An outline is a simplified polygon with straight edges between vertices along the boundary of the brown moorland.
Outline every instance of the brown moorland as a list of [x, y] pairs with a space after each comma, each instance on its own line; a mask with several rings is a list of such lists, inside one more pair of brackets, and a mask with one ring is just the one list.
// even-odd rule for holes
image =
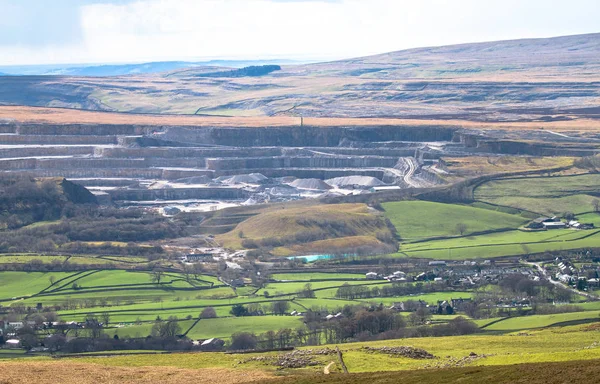
[[81, 363], [69, 361], [20, 361], [0, 362], [0, 384], [27, 384], [31, 383], [44, 384], [101, 384], [108, 383], [131, 384], [150, 383], [173, 384], [184, 383], [207, 384], [225, 384], [248, 383], [263, 381], [274, 377], [267, 372], [258, 370], [237, 370], [220, 368], [184, 369], [169, 367], [113, 367], [87, 363]]
[[[19, 106], [0, 106], [0, 120], [13, 121], [26, 123], [69, 124], [122, 124], [145, 125], [174, 125], [204, 127], [224, 126], [229, 127], [253, 127], [300, 126], [300, 118], [287, 116], [261, 116], [247, 117], [235, 116], [231, 117], [221, 116], [175, 115], [121, 113], [77, 110], [73, 109]], [[348, 126], [411, 125], [418, 126], [431, 125], [488, 130], [546, 130], [562, 132], [595, 132], [600, 131], [600, 125], [596, 119], [577, 119], [566, 121], [536, 122], [478, 122], [462, 120], [401, 119], [393, 118], [337, 118], [313, 117], [304, 119], [304, 125], [321, 126], [325, 127]]]

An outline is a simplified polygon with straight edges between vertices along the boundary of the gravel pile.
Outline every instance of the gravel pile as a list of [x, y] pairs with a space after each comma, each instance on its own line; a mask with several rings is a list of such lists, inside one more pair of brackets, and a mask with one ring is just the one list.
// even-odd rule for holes
[[257, 356], [239, 362], [240, 365], [249, 362], [262, 362], [266, 364], [276, 366], [280, 369], [293, 368], [301, 368], [323, 364], [323, 362], [316, 360], [315, 357], [320, 356], [324, 356], [336, 354], [337, 353], [334, 349], [324, 348], [326, 349], [311, 350], [313, 349], [305, 350], [295, 350], [289, 353], [272, 356]]
[[308, 179], [297, 179], [289, 184], [294, 187], [299, 189], [316, 190], [329, 190], [333, 188], [330, 185], [319, 179], [312, 178]]
[[340, 187], [370, 187], [386, 185], [382, 181], [374, 177], [366, 176], [352, 175], [353, 176], [348, 176], [333, 178], [324, 181], [328, 184]]
[[424, 350], [408, 346], [392, 347], [384, 347], [376, 348], [367, 346], [362, 348], [368, 353], [381, 353], [396, 357], [405, 357], [415, 359], [433, 359], [435, 356]]

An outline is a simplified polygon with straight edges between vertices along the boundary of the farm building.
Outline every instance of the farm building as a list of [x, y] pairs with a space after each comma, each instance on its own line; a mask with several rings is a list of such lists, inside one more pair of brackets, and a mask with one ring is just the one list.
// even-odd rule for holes
[[200, 348], [203, 350], [218, 350], [222, 348], [225, 344], [225, 343], [222, 339], [216, 338], [212, 338], [204, 341], [200, 344]]
[[373, 272], [369, 272], [365, 274], [366, 279], [374, 280], [379, 278], [379, 275], [377, 273]]
[[559, 221], [555, 222], [545, 222], [543, 223], [543, 227], [548, 230], [553, 229], [563, 229], [567, 227], [567, 224], [563, 222]]
[[9, 339], [5, 341], [5, 348], [12, 349], [16, 349], [21, 348], [21, 341], [17, 339]]
[[527, 225], [527, 228], [534, 229], [545, 229], [545, 225], [548, 223], [553, 223], [560, 222], [560, 220], [555, 216], [550, 218], [546, 217], [540, 217], [533, 220]]

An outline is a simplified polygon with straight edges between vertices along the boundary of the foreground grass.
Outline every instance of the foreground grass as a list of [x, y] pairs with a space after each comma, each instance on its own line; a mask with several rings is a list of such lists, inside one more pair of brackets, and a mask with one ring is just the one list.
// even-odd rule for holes
[[344, 375], [331, 375], [293, 376], [268, 383], [320, 384], [350, 384], [367, 382], [373, 384], [419, 384], [423, 383], [436, 384], [456, 383], [467, 384], [494, 383], [558, 384], [562, 384], [568, 381], [593, 383], [597, 381], [597, 366], [600, 361], [592, 360], [590, 361], [574, 361], [555, 363], [541, 363], [479, 367], [455, 368], [450, 369], [405, 371], [401, 373], [389, 372], [368, 373]]

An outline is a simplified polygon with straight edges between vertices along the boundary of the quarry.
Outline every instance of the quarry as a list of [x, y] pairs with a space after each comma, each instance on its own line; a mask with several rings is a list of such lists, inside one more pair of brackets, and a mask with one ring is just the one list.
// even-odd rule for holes
[[357, 195], [391, 189], [422, 188], [445, 184], [444, 176], [448, 174], [442, 158], [508, 154], [523, 155], [585, 156], [597, 153], [600, 139], [584, 135], [579, 137], [544, 131], [513, 131], [465, 129], [459, 126], [431, 124], [414, 127], [408, 124], [388, 125], [316, 126], [298, 125], [254, 127], [237, 126], [163, 125], [88, 123], [84, 124], [35, 123], [6, 119], [0, 124], [0, 169], [5, 172], [36, 177], [64, 177], [89, 189], [101, 204], [207, 211], [233, 206], [333, 196]]

